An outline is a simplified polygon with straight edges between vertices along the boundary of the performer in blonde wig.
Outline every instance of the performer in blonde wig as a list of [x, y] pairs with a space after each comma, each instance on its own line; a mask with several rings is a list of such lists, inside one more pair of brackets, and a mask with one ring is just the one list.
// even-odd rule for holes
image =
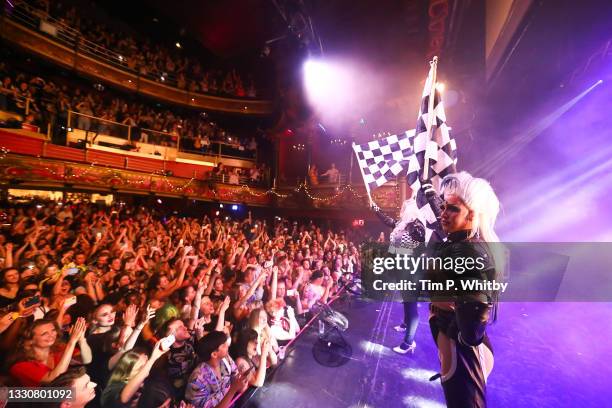
[[[389, 253], [394, 254], [405, 254], [417, 257], [424, 248], [425, 234], [424, 222], [418, 208], [415, 199], [409, 199], [404, 201], [400, 213], [400, 219], [396, 221], [391, 217], [383, 213], [379, 207], [374, 204], [372, 207], [383, 223], [393, 229], [390, 235]], [[401, 324], [394, 327], [397, 332], [405, 332], [403, 342], [392, 349], [399, 354], [415, 353], [416, 345], [414, 339], [418, 325], [417, 294], [406, 291], [401, 291], [404, 315], [404, 320]], [[405, 278], [416, 280], [417, 275], [412, 274], [408, 271], [396, 271], [396, 278], [399, 281]]]
[[[451, 408], [486, 407], [486, 382], [493, 366], [493, 352], [486, 330], [493, 305], [496, 300], [496, 293], [484, 290], [431, 292], [430, 327], [438, 348], [441, 365], [440, 376], [447, 404]], [[499, 241], [493, 227], [500, 208], [499, 200], [488, 182], [464, 172], [445, 176], [441, 184], [443, 199], [441, 206], [441, 227], [447, 235], [446, 241], [435, 246], [433, 256], [445, 258], [479, 258], [483, 260], [482, 266], [465, 271], [457, 268], [428, 271], [431, 280], [441, 282], [456, 281], [456, 288], [461, 288], [460, 281], [469, 279], [483, 281], [499, 278], [501, 262], [495, 242]]]

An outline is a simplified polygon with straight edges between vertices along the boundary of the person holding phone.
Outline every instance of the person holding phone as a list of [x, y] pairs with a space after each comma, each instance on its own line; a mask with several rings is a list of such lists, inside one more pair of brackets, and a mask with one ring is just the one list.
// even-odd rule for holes
[[247, 389], [248, 385], [248, 374], [240, 373], [235, 363], [229, 354], [229, 347], [231, 343], [231, 339], [225, 332], [213, 331], [207, 335], [198, 343], [197, 354], [202, 362], [192, 372], [187, 385], [185, 395], [186, 400], [197, 408], [228, 408], [234, 397]]
[[123, 354], [123, 355], [115, 367], [103, 392], [101, 398], [101, 404], [102, 408], [124, 408], [136, 406], [141, 395], [140, 390], [145, 380], [148, 376], [155, 362], [164, 354], [169, 350], [169, 346], [165, 347], [165, 339], [161, 339], [155, 345], [149, 358], [146, 354], [134, 351], [129, 351]]
[[270, 341], [263, 339], [261, 347], [261, 353], [258, 353], [258, 333], [252, 329], [245, 329], [240, 334], [237, 347], [236, 356], [236, 364], [240, 373], [247, 377], [249, 385], [255, 387], [259, 387], [263, 386], [265, 380], [267, 368], [269, 364], [268, 356], [271, 352]]

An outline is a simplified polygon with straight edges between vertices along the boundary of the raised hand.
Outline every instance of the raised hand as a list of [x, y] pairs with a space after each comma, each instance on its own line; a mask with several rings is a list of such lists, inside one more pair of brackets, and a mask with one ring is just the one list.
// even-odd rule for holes
[[123, 322], [125, 326], [134, 327], [136, 323], [136, 317], [138, 313], [138, 307], [135, 305], [129, 305], [123, 315]]
[[220, 307], [220, 310], [224, 312], [229, 308], [230, 304], [230, 297], [228, 296], [226, 296]]
[[230, 391], [232, 391], [235, 393], [240, 393], [246, 390], [248, 386], [248, 376], [244, 373], [238, 373], [234, 378], [230, 386]]
[[198, 318], [195, 322], [194, 326], [195, 330], [199, 332], [203, 332], [204, 329], [203, 328], [206, 323], [206, 318], [204, 317], [200, 318]]
[[68, 342], [74, 344], [84, 339], [84, 337], [87, 325], [85, 319], [80, 316], [70, 330], [70, 336]]
[[155, 345], [151, 354], [151, 358], [152, 360], [156, 360], [168, 351], [169, 351], [170, 348], [164, 349], [163, 344], [163, 342], [165, 338], [160, 339]]
[[147, 304], [146, 312], [143, 315], [141, 319], [140, 323], [144, 325], [145, 324], [154, 317], [155, 317], [156, 311], [150, 304]]
[[1, 333], [9, 327], [19, 316], [19, 314], [14, 312], [10, 312], [6, 314], [1, 318], [0, 319], [0, 333]]

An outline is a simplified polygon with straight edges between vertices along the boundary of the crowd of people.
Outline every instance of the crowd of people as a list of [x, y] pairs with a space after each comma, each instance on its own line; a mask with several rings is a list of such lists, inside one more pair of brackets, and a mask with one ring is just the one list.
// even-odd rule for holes
[[206, 68], [196, 57], [184, 55], [182, 49], [175, 47], [165, 47], [133, 32], [122, 32], [108, 26], [103, 22], [93, 20], [83, 15], [82, 11], [73, 5], [62, 2], [51, 2], [47, 0], [16, 1], [16, 7], [33, 7], [38, 13], [42, 11], [75, 30], [85, 39], [116, 54], [118, 63], [142, 75], [151, 77], [158, 81], [184, 89], [190, 92], [250, 98], [254, 98], [258, 96], [252, 75], [248, 75], [246, 80], [234, 69], [227, 70]]
[[68, 127], [68, 111], [76, 112], [71, 121], [70, 127], [91, 131], [91, 141], [97, 133], [127, 138], [127, 126], [131, 126], [131, 140], [151, 143], [162, 146], [176, 146], [179, 136], [181, 150], [199, 153], [211, 152], [215, 154], [216, 150], [211, 148], [212, 143], [222, 143], [235, 150], [254, 157], [258, 142], [253, 138], [241, 137], [222, 128], [205, 114], [185, 111], [178, 113], [174, 111], [127, 100], [98, 84], [89, 88], [58, 78], [46, 78], [36, 75], [29, 75], [5, 62], [0, 63], [0, 109], [18, 112], [24, 114], [24, 122], [46, 130], [47, 124], [51, 124], [52, 129], [63, 126]]
[[258, 165], [248, 169], [237, 168], [237, 167], [230, 168], [221, 163], [219, 163], [209, 174], [210, 179], [219, 182], [238, 185], [239, 184], [260, 183], [269, 180], [270, 176], [270, 169], [264, 164]]
[[76, 395], [70, 407], [186, 407], [227, 407], [232, 399], [248, 388], [262, 386], [267, 372], [284, 358], [286, 343], [294, 338], [318, 302], [326, 302], [336, 295], [346, 274], [358, 274], [362, 265], [352, 232], [325, 230], [313, 222], [299, 223], [275, 217], [274, 221], [256, 220], [250, 214], [242, 220], [214, 217], [186, 218], [120, 202], [106, 209], [86, 202], [63, 203], [49, 202], [6, 208], [0, 212], [3, 228], [0, 238], [0, 351], [4, 364], [1, 378], [4, 385], [38, 387], [73, 387]]
[[319, 177], [324, 177], [329, 184], [338, 184], [340, 181], [341, 172], [336, 168], [335, 163], [331, 163], [331, 167], [324, 172], [320, 174], [315, 164], [310, 165], [308, 169], [308, 178], [310, 185], [314, 186], [319, 185]]

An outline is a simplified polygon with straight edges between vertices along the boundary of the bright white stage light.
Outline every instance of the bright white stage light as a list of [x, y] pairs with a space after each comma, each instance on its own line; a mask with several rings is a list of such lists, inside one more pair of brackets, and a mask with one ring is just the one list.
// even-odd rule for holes
[[412, 367], [401, 370], [401, 375], [406, 379], [412, 380], [426, 384], [434, 386], [438, 386], [438, 383], [428, 380], [433, 376], [437, 374], [436, 371], [419, 368]]
[[330, 64], [320, 61], [312, 60], [308, 60], [304, 63], [303, 70], [305, 87], [310, 98], [318, 100], [323, 97], [324, 97], [334, 90], [334, 80], [337, 75]]
[[408, 395], [403, 398], [403, 402], [405, 406], [412, 408], [445, 408], [446, 405], [437, 401], [413, 395]]
[[445, 83], [441, 82], [440, 82], [436, 84], [436, 88], [439, 92], [443, 92], [445, 89]]
[[339, 62], [316, 60], [307, 60], [303, 66], [303, 77], [306, 94], [310, 104], [320, 112], [332, 115], [344, 114], [348, 111], [355, 109], [355, 93], [358, 85], [355, 79], [355, 75], [346, 65]]
[[360, 347], [368, 354], [373, 354], [375, 353], [380, 354], [387, 355], [391, 354], [389, 348], [381, 344], [380, 344], [364, 340], [360, 342]]

